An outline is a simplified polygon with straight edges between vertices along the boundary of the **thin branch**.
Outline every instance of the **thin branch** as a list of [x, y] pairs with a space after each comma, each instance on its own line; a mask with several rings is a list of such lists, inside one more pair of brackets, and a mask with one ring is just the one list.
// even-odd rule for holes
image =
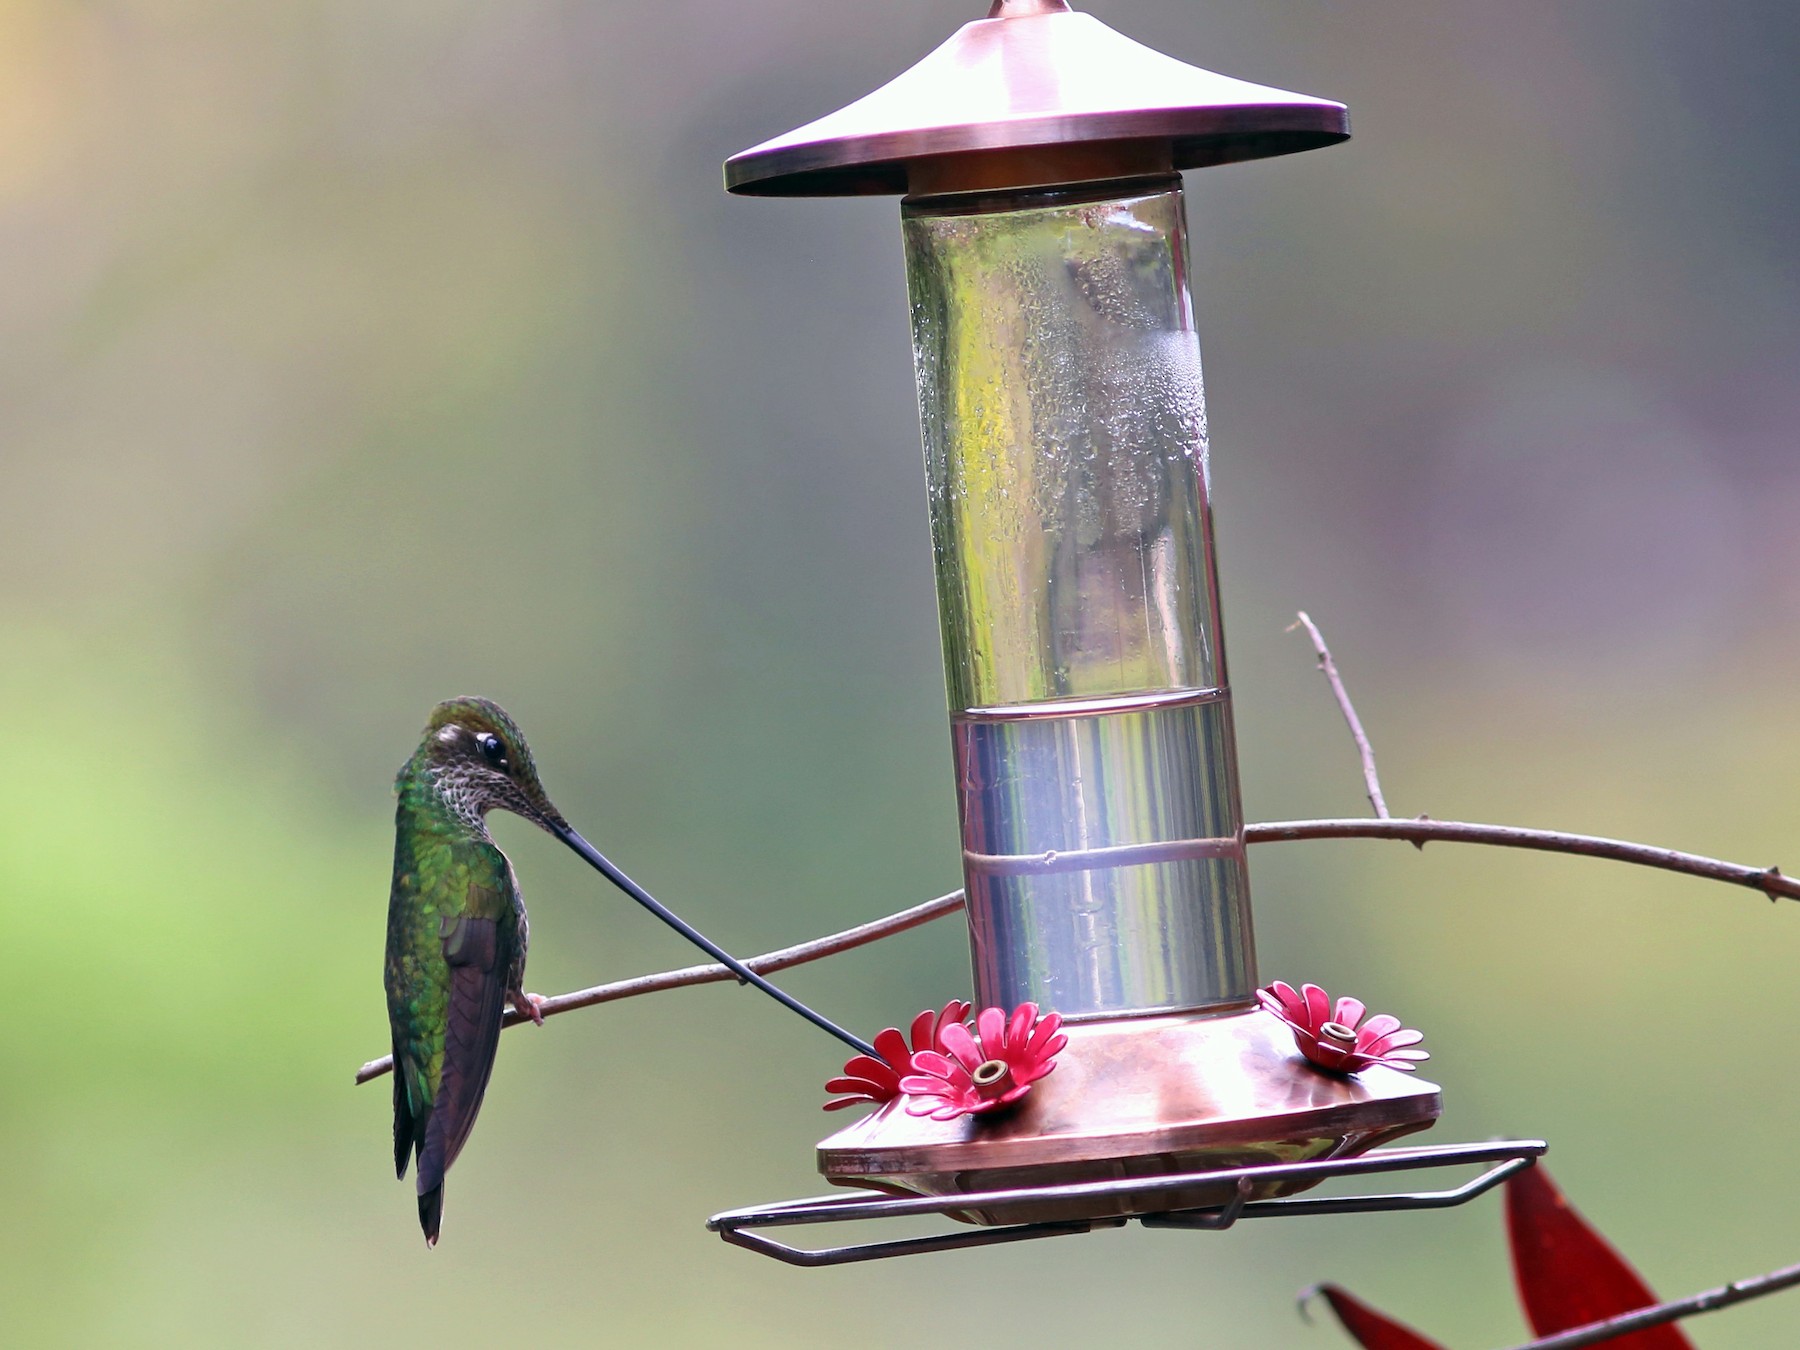
[[1382, 793], [1373, 750], [1330, 652], [1320, 630], [1305, 611], [1299, 611], [1296, 624], [1289, 626], [1288, 632], [1303, 626], [1310, 637], [1318, 656], [1319, 668], [1326, 676], [1358, 750], [1368, 797], [1377, 817], [1387, 819], [1390, 813]]
[[1520, 1345], [1512, 1350], [1574, 1350], [1603, 1343], [1625, 1334], [1718, 1310], [1752, 1299], [1800, 1286], [1800, 1264], [1759, 1276], [1741, 1280], [1683, 1299], [1643, 1309]]
[[[1420, 846], [1433, 841], [1499, 846], [1590, 856], [1662, 869], [1748, 887], [1771, 898], [1800, 899], [1800, 879], [1785, 876], [1778, 867], [1757, 868], [1678, 851], [1605, 838], [1506, 826], [1443, 821], [1352, 818], [1263, 823], [1245, 827], [1246, 844], [1340, 838], [1398, 839]], [[749, 959], [745, 964], [761, 973], [770, 973], [859, 947], [960, 910], [964, 895], [960, 891], [841, 932]], [[540, 1011], [547, 1017], [628, 997], [735, 978], [723, 965], [704, 965], [662, 972], [564, 994], [545, 1000]], [[385, 1057], [364, 1064], [355, 1077], [359, 1085], [391, 1071], [391, 1058]], [[522, 1021], [509, 1011], [506, 1026]]]
[[1419, 846], [1434, 841], [1489, 845], [1588, 856], [1647, 866], [1749, 887], [1774, 898], [1800, 899], [1800, 879], [1789, 878], [1777, 867], [1758, 868], [1675, 850], [1600, 837], [1495, 825], [1431, 820], [1430, 818], [1377, 820], [1362, 818], [1277, 822], [1249, 825], [1245, 832], [1246, 843], [1345, 838], [1401, 839]]
[[[747, 959], [744, 964], [759, 974], [772, 973], [834, 955], [908, 930], [962, 909], [964, 895], [960, 890], [894, 914], [837, 933]], [[579, 990], [543, 1000], [540, 1010], [544, 1018], [625, 998], [681, 987], [734, 980], [738, 977], [722, 964], [709, 964], [661, 972]], [[357, 1072], [354, 1082], [362, 1084], [392, 1071], [391, 1055], [364, 1064]], [[508, 1010], [502, 1026], [515, 1026], [526, 1019]]]

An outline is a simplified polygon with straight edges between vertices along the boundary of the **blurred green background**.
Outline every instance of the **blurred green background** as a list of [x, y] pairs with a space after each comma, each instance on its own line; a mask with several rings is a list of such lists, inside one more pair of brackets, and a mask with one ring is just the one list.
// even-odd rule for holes
[[[564, 811], [649, 886], [740, 952], [774, 947], [934, 896], [958, 883], [951, 783], [894, 202], [737, 201], [718, 187], [724, 156], [861, 95], [978, 13], [981, 0], [384, 0], [0, 0], [0, 689], [9, 712], [0, 800], [0, 898], [10, 970], [0, 985], [0, 1337], [27, 1346], [916, 1346], [924, 1336], [1005, 1346], [1256, 1347], [1348, 1344], [1292, 1312], [1298, 1287], [1333, 1278], [1460, 1347], [1520, 1340], [1493, 1201], [1449, 1214], [1253, 1225], [1224, 1236], [1131, 1232], [835, 1271], [798, 1272], [723, 1246], [700, 1225], [717, 1208], [809, 1194], [832, 1042], [723, 986], [623, 1003], [507, 1035], [481, 1124], [449, 1184], [444, 1244], [427, 1253], [388, 1159], [388, 1087], [351, 1087], [354, 1066], [386, 1048], [380, 977], [394, 773], [433, 700], [481, 691], [517, 714]], [[1798, 868], [1800, 299], [1791, 98], [1800, 10], [1784, 0], [1358, 0], [1093, 0], [1092, 13], [1185, 60], [1350, 103], [1358, 137], [1330, 153], [1206, 171], [1190, 179], [1196, 286], [1212, 403], [1222, 565], [1251, 820], [1363, 810], [1355, 759], [1304, 640], [1283, 630], [1302, 605], [1325, 626], [1376, 742], [1395, 811], [1592, 831]], [[1671, 1297], [1796, 1259], [1800, 909], [1731, 889], [1597, 862], [1437, 846], [1305, 843], [1252, 853], [1263, 974], [1354, 991], [1426, 1030], [1449, 1107], [1437, 1138], [1543, 1133], [1569, 1192]], [[552, 842], [502, 818], [533, 914], [532, 989], [554, 992], [690, 959]], [[866, 1029], [966, 989], [966, 945], [953, 921], [792, 975], [793, 988]], [[1800, 1302], [1773, 1300], [1694, 1326], [1700, 1346], [1792, 1347]]]

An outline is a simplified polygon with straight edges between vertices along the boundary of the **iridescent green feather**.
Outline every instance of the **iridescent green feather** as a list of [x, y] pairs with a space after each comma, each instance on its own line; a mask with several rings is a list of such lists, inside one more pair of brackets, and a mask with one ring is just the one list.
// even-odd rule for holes
[[442, 1078], [450, 1008], [452, 970], [444, 946], [456, 920], [466, 917], [495, 920], [499, 938], [500, 978], [512, 963], [517, 944], [514, 886], [509, 866], [502, 852], [453, 811], [436, 787], [423, 749], [404, 765], [397, 780], [396, 848], [387, 937], [386, 984], [396, 1064], [396, 1170], [403, 1176], [408, 1154], [418, 1150]]

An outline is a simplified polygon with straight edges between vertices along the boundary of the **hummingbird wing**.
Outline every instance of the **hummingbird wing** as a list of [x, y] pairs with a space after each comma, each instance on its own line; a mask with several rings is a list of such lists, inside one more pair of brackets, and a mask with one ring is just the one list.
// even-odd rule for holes
[[502, 1023], [508, 973], [511, 963], [498, 919], [467, 914], [445, 924], [444, 950], [451, 976], [445, 1046], [440, 1080], [427, 1133], [428, 1148], [434, 1132], [441, 1132], [444, 1148], [443, 1169], [455, 1162], [471, 1131], [493, 1068]]
[[443, 916], [440, 922], [441, 943], [448, 981], [438, 1079], [422, 1130], [415, 1129], [420, 1217], [428, 1239], [435, 1239], [441, 1208], [444, 1175], [460, 1153], [472, 1130], [494, 1063], [517, 940], [516, 903], [507, 862], [495, 849], [499, 864], [491, 885], [473, 878], [468, 881], [462, 914]]
[[395, 1056], [394, 1135], [396, 1170], [403, 1177], [409, 1153], [415, 1160], [420, 1219], [428, 1240], [436, 1237], [445, 1174], [468, 1139], [492, 1070], [519, 933], [517, 888], [508, 861], [489, 839], [471, 836], [456, 821], [443, 819], [436, 798], [427, 798], [423, 807], [403, 793], [397, 824], [394, 882], [390, 900], [385, 981]]

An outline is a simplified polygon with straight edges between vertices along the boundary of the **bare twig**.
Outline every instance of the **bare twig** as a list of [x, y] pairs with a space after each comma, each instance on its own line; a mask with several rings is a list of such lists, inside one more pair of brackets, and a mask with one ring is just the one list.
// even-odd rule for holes
[[1310, 637], [1318, 656], [1319, 668], [1326, 676], [1358, 750], [1368, 797], [1377, 817], [1387, 819], [1390, 813], [1382, 793], [1373, 750], [1331, 654], [1318, 627], [1305, 611], [1299, 611], [1296, 624], [1289, 626], [1288, 632], [1303, 626]]
[[1520, 1345], [1512, 1350], [1574, 1350], [1603, 1343], [1625, 1334], [1722, 1309], [1741, 1302], [1800, 1286], [1800, 1264], [1761, 1276], [1740, 1280], [1687, 1298], [1643, 1309]]
[[[749, 958], [743, 963], [759, 974], [768, 974], [846, 951], [905, 931], [962, 909], [964, 895], [960, 890], [894, 914], [808, 942]], [[544, 1017], [644, 994], [688, 986], [733, 980], [737, 977], [722, 964], [708, 964], [661, 972], [579, 990], [545, 999], [539, 1008]], [[359, 1085], [392, 1071], [391, 1055], [365, 1063], [357, 1072], [355, 1082]], [[526, 1019], [508, 1010], [502, 1025], [511, 1027]]]
[[1246, 826], [1246, 843], [1343, 838], [1401, 839], [1419, 846], [1435, 841], [1490, 845], [1588, 856], [1647, 866], [1749, 887], [1774, 898], [1800, 899], [1800, 879], [1786, 877], [1778, 867], [1759, 868], [1665, 848], [1599, 837], [1507, 826], [1434, 820], [1422, 818], [1377, 820], [1360, 818], [1263, 823]]
[[[1800, 899], [1800, 879], [1787, 877], [1777, 867], [1757, 868], [1663, 848], [1598, 837], [1494, 825], [1446, 821], [1354, 818], [1263, 823], [1245, 827], [1246, 844], [1337, 838], [1398, 839], [1420, 846], [1433, 841], [1491, 845], [1589, 856], [1663, 869], [1748, 887], [1771, 898]], [[892, 915], [818, 939], [748, 959], [746, 964], [759, 973], [770, 973], [859, 947], [958, 911], [963, 905], [963, 892], [957, 891]], [[724, 966], [714, 964], [677, 969], [585, 989], [546, 999], [541, 1009], [546, 1017], [633, 996], [734, 978]], [[359, 1084], [391, 1071], [390, 1057], [367, 1062], [355, 1075]], [[521, 1020], [509, 1012], [506, 1026]]]

